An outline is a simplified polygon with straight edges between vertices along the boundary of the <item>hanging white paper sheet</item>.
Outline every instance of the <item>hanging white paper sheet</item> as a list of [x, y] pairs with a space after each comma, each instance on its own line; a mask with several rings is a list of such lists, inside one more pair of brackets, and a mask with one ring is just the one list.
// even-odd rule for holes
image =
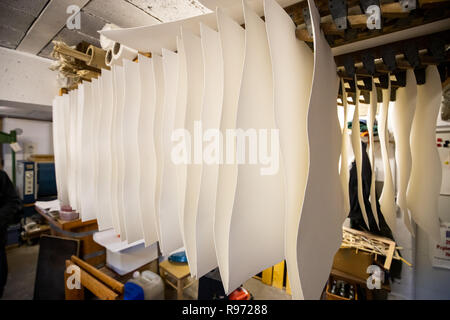
[[[244, 2], [245, 30], [245, 55], [237, 118], [237, 128], [246, 131], [250, 128], [250, 138], [239, 140], [249, 141], [248, 145], [238, 146], [237, 150], [241, 149], [242, 157], [246, 158], [244, 164], [239, 164], [238, 175], [233, 211], [231, 219], [229, 241], [229, 276], [228, 293], [259, 272], [278, 263], [284, 259], [285, 213], [285, 197], [284, 170], [279, 150], [278, 130], [271, 130], [276, 129], [273, 99], [273, 91], [272, 68], [265, 24]], [[254, 153], [258, 139], [259, 163]], [[268, 163], [261, 162], [269, 159]]]
[[[358, 88], [356, 88], [355, 110], [353, 115], [351, 139], [353, 150], [355, 156], [355, 160], [357, 176], [357, 193], [358, 201], [366, 227], [369, 228], [369, 224], [363, 195], [362, 180], [362, 152], [360, 131], [359, 112], [359, 99], [360, 93]], [[355, 78], [355, 84], [356, 82], [356, 76]]]
[[84, 219], [81, 204], [82, 193], [83, 191], [81, 183], [82, 178], [83, 174], [82, 169], [82, 155], [84, 154], [82, 148], [83, 147], [82, 142], [83, 118], [84, 109], [85, 105], [85, 99], [86, 95], [83, 82], [78, 87], [77, 99], [76, 112], [77, 113], [76, 134], [75, 138], [76, 140], [76, 146], [75, 144], [76, 152], [75, 154], [76, 158], [76, 167], [77, 177], [76, 175], [77, 182], [76, 186], [77, 200], [77, 207], [81, 218], [84, 222]]
[[[117, 193], [118, 175], [118, 160], [116, 135], [117, 127], [117, 107], [118, 101], [116, 92], [117, 88], [116, 84], [117, 70], [114, 65], [111, 69], [112, 73], [112, 89], [113, 87], [112, 96], [112, 108], [111, 131], [111, 207], [112, 225], [115, 234], [120, 236], [122, 232], [121, 227], [121, 221], [119, 213], [119, 209]], [[122, 224], [124, 223], [122, 218]]]
[[369, 198], [372, 212], [377, 225], [379, 228], [379, 221], [377, 211], [376, 201], [375, 180], [375, 167], [374, 144], [374, 124], [375, 118], [377, 111], [377, 93], [374, 81], [372, 76], [371, 80], [372, 90], [370, 93], [370, 103], [368, 115], [368, 119], [367, 126], [368, 124], [369, 142], [369, 156], [371, 168], [371, 177], [370, 196]]
[[138, 142], [140, 162], [140, 206], [141, 220], [144, 238], [146, 247], [159, 240], [158, 235], [154, 200], [156, 176], [156, 159], [154, 141], [153, 126], [155, 111], [155, 85], [153, 71], [153, 64], [152, 59], [139, 55], [138, 59], [141, 88], [139, 121], [138, 126]]
[[77, 101], [78, 89], [69, 92], [69, 111], [68, 142], [68, 149], [70, 161], [68, 167], [68, 174], [69, 180], [68, 184], [69, 192], [69, 198], [70, 204], [73, 210], [80, 210], [77, 206], [77, 180], [76, 143], [77, 113]]
[[81, 138], [81, 145], [82, 147], [80, 160], [81, 164], [80, 169], [80, 186], [79, 191], [81, 203], [81, 215], [82, 221], [92, 220], [96, 218], [96, 205], [97, 199], [94, 192], [95, 186], [92, 181], [92, 179], [94, 172], [94, 168], [92, 164], [92, 160], [94, 156], [94, 152], [98, 152], [93, 149], [93, 128], [95, 109], [92, 98], [92, 84], [89, 82], [85, 82], [82, 87], [84, 106], [82, 115]]
[[123, 192], [125, 169], [125, 160], [123, 138], [123, 132], [124, 102], [124, 74], [123, 67], [115, 64], [112, 68], [114, 87], [114, 110], [112, 128], [112, 180], [112, 203], [113, 209], [117, 215], [119, 223], [119, 228], [115, 231], [119, 233], [121, 241], [126, 241], [127, 237], [125, 221], [125, 208], [123, 196]]
[[[201, 23], [201, 39], [204, 67], [204, 88], [202, 114], [202, 128], [204, 132], [204, 139], [205, 143], [203, 148], [204, 164], [202, 170], [201, 183], [196, 221], [196, 241], [197, 251], [196, 255], [197, 263], [197, 277], [199, 278], [217, 267], [217, 261], [214, 244], [214, 214], [216, 203], [220, 158], [223, 153], [219, 150], [223, 145], [223, 140], [217, 131], [220, 127], [222, 111], [224, 81], [223, 64], [219, 33]], [[209, 128], [213, 130], [208, 132]]]
[[273, 0], [265, 0], [264, 5], [266, 26], [270, 50], [273, 74], [275, 114], [280, 133], [281, 152], [286, 172], [286, 201], [287, 207], [285, 224], [286, 230], [285, 251], [290, 284], [294, 292], [300, 292], [300, 281], [297, 265], [297, 237], [298, 229], [307, 179], [309, 163], [307, 124], [307, 118], [314, 63], [314, 56], [309, 47], [302, 41], [296, 39], [295, 32], [295, 25], [285, 10]]
[[395, 153], [398, 172], [397, 205], [401, 208], [405, 225], [414, 237], [414, 231], [408, 208], [406, 196], [407, 189], [410, 178], [412, 163], [410, 141], [410, 137], [412, 124], [416, 107], [416, 102], [417, 88], [415, 76], [413, 70], [409, 69], [406, 72], [406, 86], [397, 89], [395, 106], [392, 110], [393, 129], [395, 140]]
[[69, 93], [63, 96], [62, 106], [63, 110], [62, 119], [63, 127], [61, 128], [62, 136], [61, 140], [63, 141], [64, 145], [61, 152], [65, 155], [65, 166], [63, 172], [65, 176], [65, 184], [67, 195], [67, 202], [61, 204], [70, 206], [71, 179], [70, 168], [70, 160], [71, 162], [70, 153], [70, 100], [71, 98]]
[[171, 51], [163, 49], [162, 52], [164, 84], [164, 90], [165, 88], [162, 122], [162, 133], [163, 167], [161, 185], [161, 195], [159, 215], [160, 239], [160, 248], [163, 255], [167, 255], [183, 246], [183, 242], [179, 222], [179, 203], [177, 180], [177, 171], [176, 166], [171, 157], [172, 146], [171, 137], [174, 129], [175, 121], [176, 109], [178, 67], [178, 55]]
[[[177, 37], [178, 68], [178, 76], [176, 106], [176, 110], [174, 123], [174, 127], [176, 130], [181, 129], [185, 129], [186, 110], [187, 98], [187, 76], [186, 57], [183, 42], [181, 37]], [[182, 162], [180, 163], [176, 163], [177, 177], [178, 198], [179, 206], [178, 204], [179, 225], [183, 240], [183, 245], [185, 242], [183, 223], [184, 209], [186, 186], [186, 182], [187, 168], [186, 163]], [[184, 135], [182, 136], [173, 135], [172, 137], [173, 143], [178, 143], [184, 139]], [[182, 157], [184, 149], [180, 150], [181, 154], [174, 150], [173, 154]]]
[[124, 90], [124, 97], [125, 107], [123, 121], [123, 125], [124, 165], [124, 180], [123, 197], [125, 213], [125, 224], [127, 236], [127, 241], [130, 243], [143, 239], [143, 234], [141, 221], [140, 204], [140, 192], [139, 188], [140, 174], [140, 167], [138, 143], [138, 129], [140, 102], [140, 95], [141, 85], [139, 75], [139, 65], [129, 60], [123, 60], [125, 92]]
[[160, 55], [154, 53], [152, 54], [153, 68], [153, 75], [155, 83], [155, 108], [153, 126], [153, 134], [156, 159], [156, 170], [155, 189], [154, 200], [157, 226], [158, 240], [164, 235], [160, 235], [160, 210], [161, 192], [162, 176], [164, 161], [164, 151], [162, 143], [162, 123], [163, 119], [164, 97], [165, 92], [164, 83], [164, 77], [162, 59]]
[[[201, 121], [202, 107], [202, 102], [204, 87], [204, 67], [203, 63], [201, 42], [200, 38], [188, 30], [182, 29], [182, 39], [186, 57], [187, 77], [187, 98], [185, 128], [189, 133], [193, 140], [196, 133], [202, 134], [194, 131], [195, 123]], [[202, 153], [198, 154], [195, 150], [193, 141], [191, 141], [192, 146], [188, 146], [188, 153], [191, 159], [187, 166], [187, 174], [183, 226], [185, 241], [184, 245], [186, 250], [190, 271], [193, 276], [197, 276], [196, 243], [196, 223], [195, 219], [197, 214], [201, 180], [202, 168]]]
[[199, 23], [201, 22], [211, 27], [216, 27], [215, 13], [209, 13], [181, 20], [154, 25], [133, 28], [109, 30], [103, 30], [99, 33], [110, 39], [128, 47], [144, 52], [161, 53], [162, 48], [175, 51], [177, 47], [176, 42], [176, 37], [180, 35], [180, 29], [181, 27], [199, 36]]
[[[244, 21], [243, 9], [242, 6], [243, 0], [200, 0], [201, 3], [210, 10], [214, 11], [219, 8], [228, 16], [241, 25]], [[253, 10], [257, 15], [262, 16], [264, 15], [263, 0], [245, 0], [247, 6]], [[302, 0], [276, 0], [276, 1], [280, 7], [284, 8], [291, 5], [301, 1]]]
[[293, 293], [293, 298], [319, 299], [325, 284], [329, 276], [334, 256], [342, 241], [342, 219], [343, 203], [341, 185], [339, 175], [339, 159], [341, 147], [341, 133], [337, 114], [336, 101], [338, 89], [338, 79], [336, 73], [336, 67], [331, 50], [320, 28], [320, 15], [313, 0], [308, 0], [308, 4], [312, 23], [314, 43], [314, 69], [308, 116], [309, 170], [304, 202], [300, 220], [297, 240], [298, 244], [297, 256], [301, 287], [301, 291]]
[[57, 186], [58, 199], [61, 205], [69, 205], [67, 182], [67, 158], [65, 134], [65, 110], [64, 105], [67, 95], [60, 97], [56, 97], [53, 102], [53, 135], [55, 159], [55, 170]]
[[[217, 23], [220, 36], [223, 61], [224, 80], [222, 114], [221, 123], [220, 127], [222, 134], [226, 134], [226, 130], [231, 130], [236, 128], [236, 124], [239, 95], [241, 83], [244, 59], [245, 47], [245, 33], [243, 28], [220, 9], [217, 9]], [[230, 154], [232, 160], [229, 164], [226, 160], [219, 167], [219, 172], [216, 205], [214, 219], [214, 241], [218, 264], [225, 292], [229, 292], [228, 286], [229, 270], [228, 257], [230, 224], [233, 207], [237, 179], [238, 167], [235, 161], [235, 147]]]
[[425, 84], [417, 86], [417, 105], [412, 125], [410, 138], [412, 163], [410, 180], [407, 191], [407, 206], [411, 213], [411, 217], [419, 226], [433, 241], [440, 242], [441, 238], [440, 231], [440, 225], [438, 207], [442, 178], [442, 170], [441, 163], [436, 143], [436, 122], [442, 99], [442, 87], [439, 72], [436, 66], [428, 66], [425, 71]]
[[60, 136], [59, 130], [59, 126], [61, 126], [59, 116], [60, 118], [61, 110], [60, 104], [61, 104], [62, 97], [56, 96], [52, 102], [52, 121], [53, 143], [55, 167], [55, 177], [57, 189], [57, 193], [59, 200], [62, 196], [61, 189], [62, 179], [61, 181], [62, 174], [61, 169], [63, 165], [61, 162], [62, 161], [60, 153], [61, 143], [57, 140]]
[[60, 103], [63, 98], [58, 96], [55, 96], [52, 102], [52, 124], [53, 140], [54, 158], [55, 174], [55, 178], [57, 189], [57, 193], [59, 198], [63, 195], [60, 194], [61, 188], [61, 176], [62, 176], [61, 172], [62, 162], [61, 164], [60, 148], [61, 144], [59, 143], [58, 138], [60, 135], [58, 128], [60, 124], [59, 116], [61, 112]]
[[[160, 53], [162, 48], [175, 51], [177, 47], [176, 42], [176, 37], [180, 35], [180, 29], [181, 27], [192, 32], [199, 36], [199, 23], [203, 23], [212, 28], [216, 28], [216, 18], [215, 13], [208, 13], [193, 17], [176, 21], [147, 26], [123, 29], [105, 30], [100, 30], [100, 34], [112, 40], [139, 51], [144, 52], [149, 52]], [[240, 24], [244, 23], [243, 22], [242, 5], [241, 0], [222, 0], [218, 1], [205, 1], [206, 6], [215, 11], [216, 7], [223, 8], [227, 15], [232, 18]], [[263, 9], [262, 0], [250, 0], [249, 5], [252, 9], [256, 10], [259, 15], [263, 15]], [[280, 0], [278, 1], [284, 8], [301, 0]]]
[[351, 148], [349, 141], [348, 118], [348, 108], [347, 93], [346, 93], [343, 79], [341, 79], [343, 110], [344, 117], [343, 118], [342, 138], [341, 145], [340, 172], [341, 185], [343, 193], [344, 208], [343, 211], [342, 222], [346, 219], [350, 211], [349, 188], [349, 156], [348, 149]]
[[391, 91], [390, 74], [388, 77], [388, 89], [382, 89], [383, 101], [380, 111], [378, 125], [379, 134], [381, 149], [383, 163], [384, 179], [383, 188], [379, 199], [380, 209], [386, 222], [394, 235], [396, 232], [396, 213], [395, 194], [392, 171], [391, 170], [389, 150], [389, 143], [388, 120]]
[[96, 218], [100, 208], [98, 195], [99, 195], [98, 185], [99, 171], [99, 138], [101, 122], [101, 103], [102, 99], [101, 88], [101, 82], [99, 79], [93, 78], [91, 83], [92, 85], [92, 103], [93, 109], [92, 144], [92, 169], [93, 175], [91, 179], [93, 193], [92, 196], [96, 200], [93, 204], [96, 216]]
[[102, 75], [99, 80], [101, 84], [101, 103], [100, 124], [98, 146], [99, 159], [98, 168], [98, 192], [97, 196], [98, 202], [97, 219], [99, 230], [100, 231], [112, 228], [111, 197], [112, 189], [111, 178], [112, 172], [111, 149], [112, 104], [113, 86], [112, 72], [107, 70], [102, 70]]

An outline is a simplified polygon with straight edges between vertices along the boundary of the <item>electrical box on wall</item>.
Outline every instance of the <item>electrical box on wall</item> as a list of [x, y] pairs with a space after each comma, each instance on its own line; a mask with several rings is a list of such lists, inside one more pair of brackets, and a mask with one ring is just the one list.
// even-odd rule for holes
[[20, 160], [22, 161], [17, 161], [16, 172], [16, 184], [20, 198], [21, 198], [24, 204], [34, 203], [35, 201], [36, 188], [35, 173], [35, 163], [31, 161], [24, 161]]

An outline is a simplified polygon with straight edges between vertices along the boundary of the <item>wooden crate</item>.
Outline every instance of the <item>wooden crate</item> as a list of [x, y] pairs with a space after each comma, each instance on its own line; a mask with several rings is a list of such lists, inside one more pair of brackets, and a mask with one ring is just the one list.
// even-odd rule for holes
[[374, 258], [372, 254], [362, 251], [356, 252], [356, 250], [351, 248], [340, 248], [336, 254], [334, 258], [333, 269], [341, 271], [354, 276], [361, 279], [367, 279], [369, 275], [367, 273], [367, 269], [370, 265], [374, 264]]
[[[331, 284], [332, 284], [334, 280], [340, 280], [338, 279], [334, 279], [331, 275], [330, 277], [326, 287], [326, 291], [325, 294], [326, 300], [333, 300], [350, 301], [350, 299], [342, 296], [331, 293]], [[354, 300], [359, 300], [357, 291], [358, 287], [356, 283], [346, 281], [346, 283], [353, 285], [354, 289], [354, 292], [355, 296]]]

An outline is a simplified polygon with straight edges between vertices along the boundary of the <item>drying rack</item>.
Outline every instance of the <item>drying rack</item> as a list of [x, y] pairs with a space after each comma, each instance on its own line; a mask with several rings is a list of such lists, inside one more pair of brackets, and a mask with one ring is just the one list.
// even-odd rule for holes
[[[339, 89], [338, 104], [342, 106], [342, 90], [345, 89], [348, 97], [347, 104], [356, 104], [356, 85], [363, 99], [358, 101], [365, 104], [370, 103], [370, 92], [372, 88], [372, 76], [376, 85], [378, 102], [382, 101], [381, 89], [386, 89], [391, 78], [391, 101], [395, 101], [396, 89], [406, 85], [406, 69], [413, 69], [419, 86], [425, 83], [425, 68], [429, 65], [437, 65], [444, 88], [449, 83], [450, 39], [450, 0], [315, 0], [321, 16], [321, 28], [334, 54], [337, 67], [337, 73], [344, 81], [344, 88]], [[297, 26], [296, 34], [297, 38], [306, 42], [312, 47], [312, 29], [306, 1], [284, 8]], [[371, 20], [370, 15], [360, 14], [366, 11], [368, 7], [373, 5], [378, 7], [380, 11], [380, 29], [369, 29]]]

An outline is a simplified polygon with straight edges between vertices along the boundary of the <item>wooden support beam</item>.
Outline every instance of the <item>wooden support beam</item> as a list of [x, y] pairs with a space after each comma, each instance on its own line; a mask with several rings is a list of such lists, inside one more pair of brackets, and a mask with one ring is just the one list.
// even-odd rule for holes
[[149, 58], [150, 58], [152, 57], [152, 53], [150, 52], [144, 52], [138, 51], [138, 54], [145, 56]]
[[410, 13], [409, 11], [403, 11], [403, 9], [400, 3], [398, 2], [391, 2], [393, 3], [383, 4], [381, 6], [381, 10], [383, 19], [384, 18], [391, 18], [389, 19], [397, 18], [401, 18], [408, 17]]
[[[349, 9], [348, 24], [349, 29], [345, 30], [344, 36], [333, 27], [334, 22], [326, 22], [322, 23], [322, 29], [327, 36], [327, 40], [332, 48], [359, 41], [373, 38], [417, 27], [421, 27], [425, 28], [424, 25], [430, 25], [435, 22], [443, 22], [449, 17], [450, 11], [450, 0], [421, 0], [423, 9], [408, 11], [403, 11], [399, 2], [388, 0], [381, 4], [382, 29], [378, 30], [369, 30], [367, 27], [367, 17], [363, 14], [358, 14], [359, 10], [351, 10], [359, 6], [359, 1], [355, 0], [345, 0]], [[302, 13], [302, 9], [307, 6], [307, 2], [303, 1], [285, 8], [286, 11], [291, 17], [297, 26], [303, 26], [304, 20]], [[328, 5], [328, 0], [315, 0], [321, 17], [326, 17], [330, 15], [330, 11]], [[307, 41], [311, 41], [302, 31], [297, 32], [299, 40]]]
[[64, 96], [63, 95], [68, 93], [68, 90], [65, 88], [60, 88], [58, 92], [59, 97], [60, 96]]
[[419, 6], [421, 8], [434, 8], [443, 6], [448, 5], [450, 5], [450, 0], [418, 0]]
[[326, 35], [335, 35], [342, 36], [342, 38], [345, 34], [345, 30], [339, 29], [336, 26], [334, 22], [324, 22], [326, 23], [321, 23], [321, 27], [323, 31]]
[[[403, 10], [399, 2], [392, 2], [394, 3], [382, 4], [381, 7], [381, 18], [387, 18], [391, 19], [396, 18], [404, 18], [409, 16], [410, 12]], [[359, 15], [350, 15], [347, 17], [351, 27], [355, 29], [367, 29], [367, 17], [364, 13]]]
[[296, 37], [300, 40], [307, 42], [313, 42], [313, 41], [312, 37], [310, 37], [307, 30], [302, 28], [303, 29], [297, 28], [295, 32], [296, 33]]
[[406, 47], [412, 42], [418, 51], [420, 62], [423, 65], [438, 64], [444, 61], [450, 61], [450, 52], [445, 53], [445, 56], [438, 55], [433, 57], [430, 48], [438, 38], [441, 43], [450, 44], [450, 33], [447, 31], [442, 31], [415, 38], [408, 39], [372, 47], [370, 48], [335, 56], [335, 60], [339, 70], [344, 70], [345, 63], [349, 57], [354, 61], [357, 74], [370, 76], [363, 66], [361, 58], [369, 53], [375, 60], [375, 72], [381, 74], [389, 72], [389, 70], [381, 58], [387, 53], [392, 52], [388, 55], [395, 55], [397, 69], [403, 70], [412, 68], [410, 64], [405, 57]]
[[366, 15], [362, 14], [360, 15], [349, 15], [347, 18], [352, 29], [367, 29], [367, 19]]

